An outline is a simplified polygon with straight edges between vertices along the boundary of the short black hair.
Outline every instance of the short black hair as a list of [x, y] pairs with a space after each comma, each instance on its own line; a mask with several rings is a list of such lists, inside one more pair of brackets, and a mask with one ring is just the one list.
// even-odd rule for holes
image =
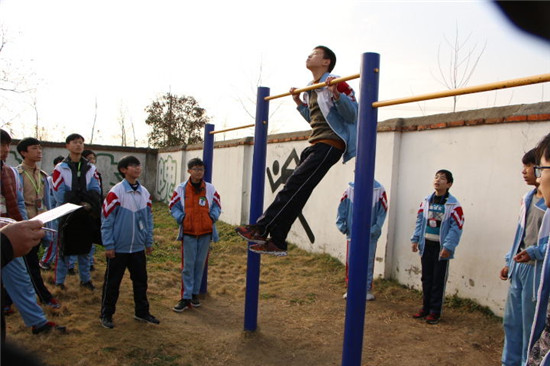
[[3, 129], [0, 129], [0, 143], [3, 144], [10, 144], [12, 140], [11, 136], [8, 133], [8, 132]]
[[60, 156], [56, 157], [53, 161], [53, 165], [55, 166], [59, 163], [63, 161], [65, 158], [63, 156]]
[[522, 158], [522, 162], [524, 165], [528, 165], [530, 164], [534, 165], [537, 163], [536, 152], [536, 148], [533, 148], [524, 154]]
[[125, 156], [119, 160], [117, 167], [118, 171], [123, 177], [125, 177], [124, 173], [122, 173], [121, 169], [123, 168], [125, 169], [129, 167], [127, 166], [134, 165], [141, 165], [140, 161], [135, 156], [129, 155], [130, 156]]
[[196, 166], [201, 166], [205, 167], [205, 165], [203, 161], [199, 158], [194, 158], [190, 160], [189, 161], [187, 165], [189, 170]]
[[30, 137], [22, 139], [17, 146], [17, 150], [22, 157], [22, 152], [27, 152], [27, 150], [29, 146], [40, 145], [40, 141], [35, 138], [31, 137]]
[[83, 150], [82, 155], [82, 156], [86, 158], [88, 156], [92, 154], [95, 156], [97, 156], [96, 153], [91, 150], [85, 149], [87, 150]]
[[334, 52], [332, 50], [325, 46], [320, 45], [313, 48], [316, 49], [321, 49], [324, 53], [324, 59], [330, 59], [330, 63], [328, 67], [328, 72], [332, 72], [335, 66], [336, 62], [336, 56]]
[[79, 138], [85, 141], [84, 137], [81, 135], [77, 133], [74, 133], [67, 136], [66, 141], [67, 145], [70, 142]]
[[453, 175], [452, 174], [449, 170], [441, 169], [436, 172], [436, 176], [438, 174], [444, 174], [448, 183], [453, 183], [454, 181]]
[[545, 160], [550, 161], [550, 134], [548, 134], [540, 141], [535, 149], [536, 149], [536, 160], [539, 165], [543, 156], [545, 158]]

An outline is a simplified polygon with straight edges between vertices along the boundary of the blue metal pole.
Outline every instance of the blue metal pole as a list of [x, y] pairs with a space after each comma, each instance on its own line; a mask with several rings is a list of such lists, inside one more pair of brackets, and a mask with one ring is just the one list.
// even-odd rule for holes
[[377, 109], [372, 107], [373, 102], [378, 101], [379, 69], [380, 55], [375, 53], [363, 53], [362, 59], [359, 114], [357, 140], [357, 153], [355, 167], [354, 200], [353, 204], [352, 229], [349, 256], [349, 278], [342, 360], [342, 366], [361, 366], [366, 300], [366, 287], [368, 268], [368, 257], [370, 241], [370, 227], [372, 208], [376, 147], [377, 119]]
[[[210, 183], [212, 182], [213, 164], [214, 137], [214, 135], [209, 133], [214, 130], [215, 124], [205, 124], [204, 131], [203, 157], [203, 161], [206, 168], [204, 178], [205, 181]], [[208, 256], [204, 268], [203, 275], [201, 285], [199, 292], [203, 294], [207, 292], [208, 280]]]
[[[264, 192], [266, 163], [267, 137], [268, 124], [269, 102], [263, 99], [268, 96], [270, 89], [265, 87], [258, 87], [257, 99], [253, 157], [249, 223], [254, 224], [263, 211]], [[248, 251], [246, 281], [244, 325], [244, 330], [249, 331], [255, 331], [257, 327], [259, 288], [260, 266], [260, 256], [259, 254]]]

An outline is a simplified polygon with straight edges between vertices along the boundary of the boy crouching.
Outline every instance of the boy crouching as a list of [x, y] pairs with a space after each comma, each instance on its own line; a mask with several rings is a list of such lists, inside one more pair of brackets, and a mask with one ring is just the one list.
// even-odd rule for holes
[[151, 197], [147, 189], [140, 184], [138, 180], [141, 173], [141, 164], [135, 156], [125, 156], [118, 162], [118, 171], [125, 178], [110, 190], [103, 204], [101, 233], [107, 261], [107, 265], [104, 279], [101, 309], [101, 323], [104, 328], [114, 328], [112, 317], [115, 311], [121, 281], [127, 267], [133, 284], [135, 310], [134, 319], [141, 321], [156, 324], [161, 323], [149, 313], [149, 303], [147, 297], [147, 285], [146, 254], [151, 254], [153, 250], [153, 223]]

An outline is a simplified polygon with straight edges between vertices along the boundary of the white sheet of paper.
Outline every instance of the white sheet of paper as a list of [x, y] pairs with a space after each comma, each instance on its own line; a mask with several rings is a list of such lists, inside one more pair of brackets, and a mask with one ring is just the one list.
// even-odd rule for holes
[[67, 203], [53, 209], [49, 210], [34, 217], [30, 220], [39, 220], [45, 223], [54, 220], [78, 209], [82, 208], [82, 206], [70, 203]]

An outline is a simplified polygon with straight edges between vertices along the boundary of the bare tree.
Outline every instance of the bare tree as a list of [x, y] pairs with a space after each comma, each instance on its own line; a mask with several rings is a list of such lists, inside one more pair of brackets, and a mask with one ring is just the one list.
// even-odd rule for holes
[[95, 131], [95, 127], [97, 119], [97, 114], [98, 108], [97, 97], [95, 98], [94, 115], [92, 127], [91, 133], [90, 144], [93, 144], [94, 133]]
[[[476, 69], [480, 59], [486, 48], [487, 42], [479, 49], [477, 42], [471, 47], [467, 47], [471, 37], [471, 33], [463, 40], [460, 40], [458, 24], [455, 29], [455, 36], [452, 42], [444, 35], [446, 45], [449, 49], [449, 58], [446, 62], [442, 61], [441, 52], [441, 43], [438, 48], [438, 61], [439, 77], [434, 78], [449, 90], [460, 88], [466, 86]], [[453, 112], [455, 112], [457, 103], [458, 96], [453, 96]]]
[[125, 113], [123, 107], [123, 106], [121, 103], [119, 119], [118, 120], [121, 131], [120, 135], [121, 139], [121, 146], [127, 146], [127, 142], [125, 126]]

